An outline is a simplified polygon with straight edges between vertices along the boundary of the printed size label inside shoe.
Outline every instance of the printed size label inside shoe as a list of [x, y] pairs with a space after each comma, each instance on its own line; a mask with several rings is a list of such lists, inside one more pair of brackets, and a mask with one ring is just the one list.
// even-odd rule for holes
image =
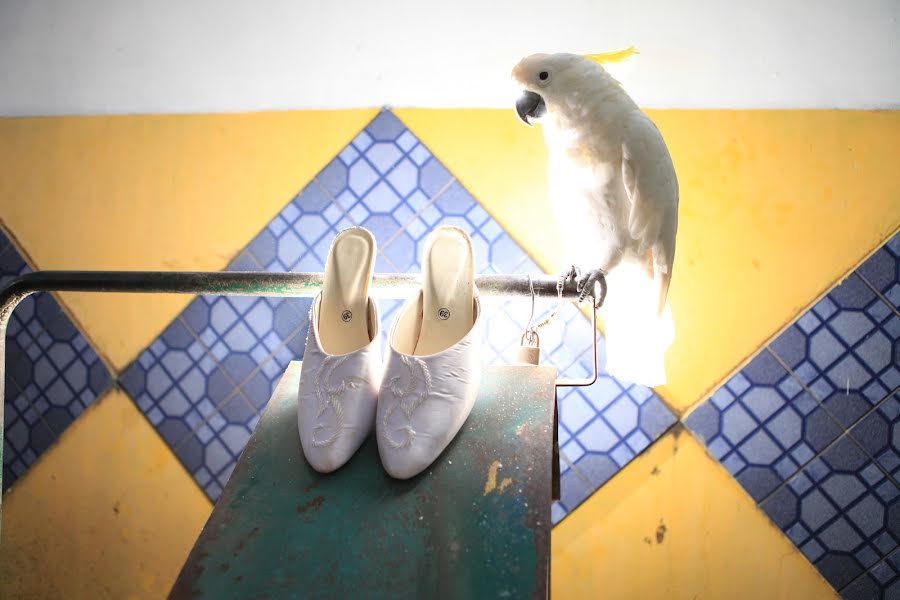
[[449, 319], [450, 315], [450, 310], [447, 308], [441, 308], [438, 312], [438, 316], [440, 320], [445, 320]]
[[341, 314], [341, 318], [343, 322], [350, 322], [352, 319], [352, 312], [349, 310], [344, 310]]

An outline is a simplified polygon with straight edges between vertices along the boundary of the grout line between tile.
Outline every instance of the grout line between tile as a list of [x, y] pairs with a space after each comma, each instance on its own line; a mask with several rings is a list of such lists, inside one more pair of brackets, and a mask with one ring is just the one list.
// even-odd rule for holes
[[[441, 195], [442, 195], [455, 179], [451, 173], [451, 179], [434, 196], [405, 223], [393, 234], [386, 240], [383, 247], [387, 247], [405, 228]], [[397, 191], [387, 178], [387, 175], [382, 175], [380, 172], [365, 155], [365, 152], [357, 150], [359, 156], [352, 162], [354, 164], [362, 159], [378, 176], [378, 180], [383, 180], [403, 203], [409, 202], [404, 196]], [[349, 221], [355, 225], [360, 226], [350, 215], [347, 208], [318, 180], [318, 173], [313, 179], [324, 195], [332, 201]], [[411, 159], [410, 154], [412, 149], [409, 151], [402, 152], [399, 158], [389, 167], [388, 172], [392, 170], [405, 159]], [[374, 184], [362, 195], [364, 196], [378, 184]], [[362, 200], [353, 193], [359, 203]], [[437, 161], [432, 152], [432, 159]]]
[[[31, 464], [26, 465], [26, 471], [19, 475], [6, 491], [2, 490], [2, 486], [0, 486], [0, 494], [4, 494], [10, 490], [19, 481], [23, 479], [43, 460], [47, 453], [51, 451], [53, 447], [59, 444], [60, 440], [75, 422], [79, 418], [96, 406], [113, 391], [114, 386], [111, 386], [101, 394], [95, 398], [94, 402], [87, 406], [78, 418], [73, 418], [72, 422], [66, 427], [66, 430], [58, 434], [48, 425], [41, 414], [39, 418], [53, 435], [53, 439], [46, 449], [35, 457]], [[158, 431], [150, 424], [155, 433], [159, 435]], [[2, 471], [0, 471], [0, 478], [2, 478]], [[18, 383], [12, 382], [18, 387]]]
[[578, 466], [568, 457], [561, 447], [559, 451], [559, 456], [584, 484], [588, 486], [592, 486], [593, 484]]
[[[663, 437], [671, 431], [680, 426], [684, 429], [687, 430], [680, 421], [676, 420], [664, 430], [644, 448], [633, 456], [624, 466], [618, 468], [604, 483], [597, 487], [589, 494], [575, 507], [566, 507], [567, 514], [557, 523], [557, 525], [579, 508], [589, 501], [589, 499], [601, 489], [609, 484], [616, 477], [637, 459], [647, 452]], [[576, 464], [567, 462], [570, 466], [583, 480], [585, 479], [577, 468]], [[560, 456], [564, 455], [560, 448]], [[591, 487], [595, 484], [587, 482]], [[712, 457], [714, 461], [718, 463], [716, 459]]]
[[[41, 355], [50, 361], [55, 371], [53, 378], [49, 380], [44, 388], [39, 391], [41, 395], [47, 397], [46, 390], [50, 388], [57, 382], [61, 381], [67, 391], [71, 392], [71, 400], [63, 407], [56, 405], [51, 405], [56, 407], [67, 409], [75, 401], [81, 402], [79, 395], [73, 390], [69, 382], [65, 379], [64, 374], [70, 367], [80, 360], [82, 360], [82, 355], [79, 351], [74, 351], [74, 357], [62, 367], [58, 367], [49, 357], [46, 351], [41, 348]], [[87, 406], [85, 406], [81, 414], [90, 406], [99, 401], [100, 398], [105, 395], [108, 390], [114, 387], [115, 379], [111, 379], [113, 374], [109, 373], [111, 378], [110, 383], [106, 389], [95, 395], [94, 400]], [[47, 422], [43, 414], [39, 415], [41, 419], [54, 435], [57, 438], [59, 434]], [[24, 397], [24, 390], [14, 378], [10, 377], [9, 379]], [[32, 344], [39, 345], [36, 339], [28, 332], [26, 332], [32, 340]], [[86, 383], [87, 388], [93, 393], [95, 392], [90, 386], [89, 379]], [[33, 400], [29, 400], [29, 405], [37, 411]], [[73, 416], [71, 422], [74, 422], [78, 417]], [[50, 403], [48, 397], [48, 405]]]
[[331, 201], [334, 206], [336, 206], [343, 216], [355, 226], [361, 226], [349, 213], [346, 207], [334, 196], [331, 193], [319, 180], [317, 174], [312, 180], [323, 194]]
[[851, 427], [846, 430], [847, 434], [866, 456], [878, 466], [878, 467], [885, 475], [889, 479], [900, 489], [900, 482], [880, 464], [880, 460], [869, 452], [856, 438], [853, 432], [860, 424], [863, 420], [882, 406], [894, 397], [895, 392], [891, 392], [889, 395], [880, 401], [862, 417], [855, 422]]
[[[900, 489], [900, 484], [895, 477], [884, 468], [877, 459], [870, 454], [849, 432], [894, 395], [894, 391], [889, 393], [866, 411], [848, 428], [843, 425], [830, 410], [807, 386], [793, 371], [768, 345], [765, 350], [769, 352], [788, 372], [815, 401], [819, 406], [837, 425], [842, 433], [837, 439], [847, 434], [852, 443], [858, 447], [876, 466], [883, 474]], [[790, 477], [792, 478], [803, 469], [801, 468]], [[822, 455], [820, 451], [816, 456]], [[804, 464], [809, 464], [809, 460]]]
[[[246, 253], [251, 259], [259, 268], [261, 270], [266, 271], [262, 264], [252, 251], [247, 248]], [[297, 307], [295, 303], [290, 302], [288, 305], [294, 313], [300, 317], [301, 319], [307, 316], [301, 311]], [[286, 300], [297, 299], [299, 298], [295, 298], [285, 297]], [[265, 298], [267, 296], [258, 296], [261, 298]]]
[[413, 223], [426, 209], [430, 207], [450, 188], [453, 183], [457, 181], [451, 174], [451, 177], [446, 184], [439, 189], [420, 209], [415, 212], [413, 216], [409, 219], [394, 233], [386, 240], [382, 247], [382, 249], [387, 247], [401, 235], [411, 223]]
[[[762, 505], [783, 488], [787, 486], [792, 480], [796, 479], [799, 475], [806, 467], [825, 453], [839, 442], [842, 438], [847, 437], [858, 448], [863, 452], [863, 454], [871, 459], [870, 455], [862, 448], [849, 432], [841, 427], [842, 433], [820, 451], [807, 461], [802, 464], [792, 475], [783, 481], [770, 492], [757, 502], [742, 485], [741, 488], [751, 501], [753, 501], [766, 518], [772, 523], [782, 536], [790, 542], [793, 547], [799, 551], [799, 547], [788, 537], [786, 532], [773, 521], [763, 508]], [[712, 455], [707, 445], [700, 440], [703, 447], [707, 455], [716, 462], [736, 481], [734, 477], [725, 467], [719, 459]], [[890, 481], [896, 485], [896, 482], [873, 458], [872, 461]], [[861, 535], [862, 539], [867, 539], [866, 535], [859, 531], [854, 523], [850, 523], [850, 526]], [[845, 514], [846, 509], [838, 511], [832, 521]], [[888, 553], [888, 556], [897, 549], [896, 548]], [[814, 534], [813, 539], [818, 539]], [[860, 499], [855, 500], [858, 503]]]
[[[254, 369], [249, 375], [240, 382], [236, 382], [224, 367], [212, 353], [210, 348], [199, 338], [199, 336], [180, 314], [171, 323], [180, 321], [182, 325], [199, 345], [201, 346], [206, 356], [215, 364], [216, 368], [222, 371], [223, 375], [234, 388], [222, 401], [214, 405], [214, 412], [218, 410], [233, 398], [238, 388], [252, 377], [258, 369]], [[194, 435], [197, 429], [201, 424], [206, 423], [213, 413], [205, 417], [180, 441], [171, 446], [172, 450], [179, 448]], [[174, 377], [160, 360], [159, 366], [173, 382], [173, 386], [176, 386], [184, 376], [178, 378]], [[299, 330], [299, 329], [293, 333], [270, 353], [269, 359], [276, 352], [282, 348]], [[243, 317], [239, 315], [238, 319], [243, 321]], [[204, 378], [208, 380], [208, 375], [204, 374]], [[162, 334], [153, 340], [155, 341], [160, 338]], [[122, 387], [117, 379], [116, 384]], [[156, 429], [155, 425], [152, 426]]]
[[892, 305], [888, 298], [870, 282], [867, 278], [857, 271], [856, 272], [857, 276], [862, 280], [865, 285], [869, 287], [876, 296], [883, 301], [896, 316], [900, 317], [900, 309]]
[[[21, 395], [27, 402], [30, 409], [35, 411], [37, 415], [39, 421], [52, 433], [54, 442], [59, 439], [59, 435], [47, 422], [43, 414], [39, 412], [34, 404], [34, 400], [29, 400], [25, 394], [24, 391], [15, 379], [10, 376], [8, 380], [18, 391], [18, 395]], [[5, 393], [4, 395], [4, 399], [5, 403], [9, 398], [9, 395]], [[35, 461], [43, 454], [43, 453], [37, 454]], [[30, 432], [31, 426], [26, 421], [26, 426], [27, 424]], [[24, 415], [21, 415], [21, 417], [24, 422]], [[71, 421], [74, 422], [75, 418]], [[30, 446], [30, 440], [29, 442], [29, 448]]]
[[887, 552], [883, 558], [855, 577], [841, 588], [837, 593], [841, 594], [857, 581], [873, 571], [878, 567], [886, 563], [891, 556], [895, 554], [900, 547], [900, 542], [894, 548]]
[[[208, 423], [211, 418], [216, 414], [221, 414], [221, 409], [237, 396], [240, 396], [247, 407], [254, 413], [260, 415], [260, 410], [256, 408], [243, 392], [243, 385], [248, 382], [251, 378], [261, 371], [262, 366], [273, 360], [275, 355], [291, 341], [301, 332], [302, 327], [299, 327], [287, 337], [271, 352], [267, 358], [254, 368], [247, 377], [243, 379], [241, 383], [235, 384], [234, 389], [220, 402], [214, 405], [214, 410], [194, 426], [186, 436], [172, 447], [173, 451], [180, 448], [192, 438], [195, 437], [199, 428]], [[227, 371], [220, 364], [216, 363], [232, 384], [234, 380], [229, 376]], [[210, 354], [209, 356], [214, 360], [216, 359]]]
[[[490, 209], [460, 181], [460, 185], [503, 230], [516, 244], [536, 265], [540, 266], [540, 262], [528, 248], [528, 247], [518, 235], [510, 232], [501, 219]], [[410, 127], [391, 111], [389, 112], [416, 138], [420, 145], [428, 151], [431, 156], [449, 171], [450, 169], [438, 158], [438, 154], [430, 147], [423, 142]], [[666, 400], [662, 401], [670, 406]]]
[[[769, 349], [771, 343], [791, 327], [804, 315], [810, 312], [815, 306], [854, 273], [883, 300], [887, 302], [890, 308], [896, 313], [896, 309], [863, 277], [858, 272], [859, 267], [893, 238], [888, 237], [839, 278], [828, 284], [824, 290], [814, 296], [813, 300], [806, 305], [790, 318], [770, 336], [760, 344], [757, 350], [741, 361], [723, 377], [714, 382], [708, 389], [701, 393], [699, 398], [682, 411], [672, 411], [682, 420], [686, 418], [738, 373], [764, 349]], [[812, 397], [818, 401], [815, 395], [809, 392]], [[809, 389], [800, 381], [804, 388]], [[793, 371], [788, 370], [793, 376]]]
[[[736, 481], [743, 491], [751, 501], [755, 503], [757, 508], [782, 537], [788, 541], [794, 549], [799, 553], [816, 569], [820, 576], [822, 575], [817, 566], [803, 554], [798, 545], [793, 542], [788, 536], [786, 531], [776, 524], [772, 518], [766, 512], [762, 505], [781, 489], [788, 485], [790, 481], [794, 480], [810, 463], [820, 457], [843, 438], [847, 437], [854, 441], [847, 431], [845, 431], [812, 458], [801, 466], [795, 473], [785, 480], [769, 493], [757, 502], [750, 494], [734, 477], [716, 457], [711, 453], [705, 443], [695, 434], [691, 432], [694, 437], [700, 441], [707, 455], [723, 469], [732, 479]], [[842, 517], [846, 512], [846, 508], [838, 511], [827, 523], [833, 524], [837, 519]], [[853, 522], [848, 523], [859, 536], [863, 539], [868, 539], [868, 536], [861, 532]], [[866, 494], [863, 494], [850, 505], [856, 506]], [[895, 546], [882, 560], [886, 560], [899, 546]], [[810, 536], [812, 540], [818, 540], [818, 536], [811, 533]], [[823, 532], [829, 525], [823, 524], [820, 528]], [[851, 580], [842, 590], [852, 583]], [[829, 586], [835, 589], [830, 583], [826, 581]], [[867, 569], [863, 574], [870, 572]], [[880, 563], [876, 563], [873, 568]], [[863, 575], [861, 574], [857, 579]]]
[[[821, 451], [824, 452], [835, 441], [847, 432], [841, 424], [807, 387], [770, 348], [767, 346], [752, 357], [755, 358], [763, 352], [767, 352], [785, 369], [789, 376], [795, 380], [834, 424], [840, 432], [837, 437]], [[774, 411], [767, 417], [763, 419], [758, 418], [751, 410], [746, 412], [755, 425], [754, 430], [766, 430], [769, 424], [780, 416], [786, 408], [791, 406], [792, 400], [787, 400], [782, 407]], [[760, 504], [783, 485], [786, 481], [791, 479], [822, 453], [818, 451], [809, 460], [803, 463], [785, 480], [758, 502]], [[724, 466], [723, 459], [727, 456], [740, 452], [736, 443], [721, 459], [715, 457], [708, 449], [708, 443], [700, 439], [702, 445], [706, 448], [709, 455]], [[784, 447], [779, 439], [775, 438], [771, 440], [776, 444], [779, 450], [780, 456], [789, 456], [789, 449]], [[694, 410], [678, 420], [683, 423]], [[711, 400], [707, 399], [697, 405], [705, 404]], [[728, 471], [734, 480], [738, 479]]]
[[430, 198], [426, 203], [401, 225], [399, 229], [390, 235], [379, 250], [379, 252], [392, 244], [406, 229], [414, 221], [428, 208], [432, 206], [450, 187], [457, 178], [451, 177], [449, 181]]
[[383, 253], [383, 249], [378, 249], [377, 254], [383, 260], [389, 264], [393, 268], [395, 272], [400, 273], [404, 272], [387, 256]]
[[[114, 367], [112, 362], [104, 353], [99, 350], [99, 346], [93, 339], [84, 326], [63, 300], [59, 292], [53, 291], [51, 292], [41, 292], [28, 295], [36, 298], [41, 293], [47, 293], [51, 295], [65, 317], [69, 319], [77, 331], [84, 339], [88, 345], [105, 367], [113, 380], [118, 380], [119, 373]], [[8, 245], [0, 252], [0, 256], [11, 249], [15, 251], [30, 272], [37, 272], [36, 264], [12, 233], [8, 227], [2, 226], [0, 231], [7, 239]]]
[[[843, 424], [805, 382], [800, 379], [793, 370], [770, 346], [766, 346], [763, 351], [767, 351], [788, 373], [816, 403], [829, 417], [838, 427], [844, 433], [849, 431]], [[856, 422], [858, 422], [867, 416], [875, 407], [873, 406], [862, 415]]]
[[[807, 467], [814, 461], [820, 458], [845, 437], [865, 455], [882, 473], [887, 479], [897, 487], [900, 488], [895, 479], [879, 464], [877, 460], [873, 459], [848, 431], [845, 431], [836, 438], [814, 456], [800, 466], [795, 473], [783, 481], [770, 492], [756, 503], [760, 507], [780, 490], [789, 485], [789, 483], [798, 477], [803, 471]], [[847, 511], [843, 509], [836, 514], [835, 518], [840, 516]], [[752, 496], [747, 492], [748, 496], [753, 500]], [[863, 540], [868, 536], [862, 535]]]
[[[833, 517], [825, 521], [820, 528], [821, 532], [827, 531], [830, 527], [850, 511], [864, 501], [866, 494], [864, 493], [852, 501], [846, 507], [838, 507], [839, 509]], [[859, 525], [852, 519], [844, 519], [848, 524], [861, 539], [866, 540], [870, 538], [866, 533], [860, 529]], [[868, 455], [860, 445], [849, 433], [843, 434], [858, 448], [867, 456]], [[896, 483], [884, 469], [880, 469], [888, 478], [896, 487]], [[817, 533], [810, 536], [822, 543]], [[880, 468], [876, 461], [873, 462]], [[836, 504], [838, 503], [831, 500]]]

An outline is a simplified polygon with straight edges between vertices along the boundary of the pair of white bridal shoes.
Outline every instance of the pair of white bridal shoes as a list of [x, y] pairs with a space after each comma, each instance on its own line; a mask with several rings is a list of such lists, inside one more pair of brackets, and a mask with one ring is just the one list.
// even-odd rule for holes
[[390, 333], [388, 354], [384, 361], [379, 336], [381, 325], [377, 306], [368, 293], [375, 265], [376, 242], [369, 230], [350, 228], [337, 235], [327, 257], [322, 291], [312, 304], [298, 400], [298, 425], [303, 454], [314, 469], [325, 474], [338, 469], [352, 457], [374, 426], [380, 457], [386, 471], [395, 478], [408, 479], [422, 472], [441, 454], [461, 428], [474, 406], [481, 377], [481, 309], [474, 278], [474, 262], [471, 238], [460, 228], [442, 227], [433, 232], [426, 241], [422, 258], [422, 287], [400, 310]]

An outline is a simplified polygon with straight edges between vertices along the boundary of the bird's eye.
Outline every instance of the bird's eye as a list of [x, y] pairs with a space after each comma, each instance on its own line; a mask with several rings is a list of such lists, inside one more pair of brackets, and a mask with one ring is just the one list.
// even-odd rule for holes
[[549, 73], [546, 71], [541, 71], [539, 74], [539, 79], [542, 81], [546, 81], [549, 77]]

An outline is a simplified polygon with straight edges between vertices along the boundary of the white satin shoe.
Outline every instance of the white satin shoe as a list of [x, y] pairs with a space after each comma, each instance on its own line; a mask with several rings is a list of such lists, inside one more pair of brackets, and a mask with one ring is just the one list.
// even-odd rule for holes
[[481, 306], [474, 284], [474, 260], [471, 240], [463, 229], [443, 226], [428, 238], [423, 257], [423, 287], [415, 297], [402, 307], [390, 336], [390, 346], [379, 396], [376, 420], [377, 442], [382, 463], [391, 477], [407, 479], [420, 473], [433, 463], [455, 437], [470, 414], [478, 393], [481, 375]]
[[322, 292], [316, 297], [311, 308], [309, 330], [302, 364], [298, 404], [298, 429], [303, 452], [310, 465], [318, 472], [327, 473], [342, 467], [358, 449], [373, 428], [379, 386], [382, 372], [379, 316], [376, 304], [367, 294], [374, 268], [375, 254], [375, 241], [370, 232], [361, 228], [353, 228], [340, 232], [333, 242], [327, 258]]

